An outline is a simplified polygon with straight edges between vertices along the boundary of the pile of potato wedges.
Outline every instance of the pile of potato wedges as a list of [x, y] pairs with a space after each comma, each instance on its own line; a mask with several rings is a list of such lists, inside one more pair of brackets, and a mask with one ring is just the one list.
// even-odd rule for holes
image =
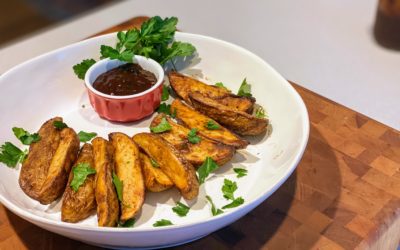
[[[27, 195], [43, 204], [50, 204], [62, 197], [61, 217], [63, 221], [75, 223], [97, 213], [98, 225], [112, 227], [134, 218], [141, 208], [145, 198], [146, 191], [160, 192], [173, 187], [177, 188], [185, 199], [192, 199], [198, 196], [199, 186], [196, 170], [209, 156], [220, 166], [229, 161], [237, 149], [244, 149], [249, 142], [238, 135], [257, 135], [266, 131], [268, 120], [252, 116], [255, 98], [237, 96], [225, 89], [206, 84], [176, 72], [170, 72], [169, 77], [171, 87], [181, 99], [175, 99], [170, 106], [174, 113], [174, 118], [165, 114], [158, 114], [152, 121], [150, 127], [154, 127], [166, 120], [170, 126], [169, 130], [159, 133], [144, 132], [131, 136], [118, 132], [110, 133], [107, 139], [98, 137], [80, 147], [79, 139], [74, 129], [66, 127], [61, 129], [53, 125], [56, 120], [62, 122], [62, 118], [56, 117], [45, 122], [38, 131], [41, 140], [31, 144], [26, 160], [22, 164], [19, 180], [20, 187]], [[76, 190], [70, 185], [75, 178], [73, 169], [80, 164], [85, 164], [95, 171], [88, 175]], [[195, 129], [200, 140], [196, 143], [192, 143], [187, 139], [191, 129]], [[116, 176], [122, 185], [119, 194], [113, 180]], [[210, 129], [205, 125], [211, 121], [219, 128]]]

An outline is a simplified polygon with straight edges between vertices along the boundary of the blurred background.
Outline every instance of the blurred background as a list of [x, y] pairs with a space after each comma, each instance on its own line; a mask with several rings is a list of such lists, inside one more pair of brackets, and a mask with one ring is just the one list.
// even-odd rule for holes
[[1, 47], [21, 37], [32, 35], [34, 33], [60, 23], [71, 18], [91, 12], [95, 11], [100, 7], [104, 7], [116, 1], [116, 0], [43, 0], [2, 0], [0, 3], [0, 47]]

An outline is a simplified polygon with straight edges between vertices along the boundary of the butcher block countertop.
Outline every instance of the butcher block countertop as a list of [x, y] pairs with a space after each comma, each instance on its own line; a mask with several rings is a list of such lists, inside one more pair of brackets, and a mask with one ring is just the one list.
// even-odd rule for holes
[[[303, 99], [308, 109], [310, 120], [310, 138], [302, 160], [293, 174], [272, 196], [247, 215], [234, 223], [202, 239], [174, 248], [181, 249], [355, 249], [396, 249], [400, 239], [400, 132], [384, 125], [297, 85], [292, 83]], [[16, 216], [4, 207], [0, 205], [0, 249], [98, 249], [96, 248], [46, 231]], [[107, 33], [140, 25], [147, 17], [137, 17], [101, 33]]]

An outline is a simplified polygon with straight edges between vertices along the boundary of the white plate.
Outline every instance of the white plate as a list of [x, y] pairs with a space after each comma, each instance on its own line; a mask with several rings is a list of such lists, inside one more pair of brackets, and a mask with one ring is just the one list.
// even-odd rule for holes
[[[21, 217], [47, 230], [87, 243], [115, 248], [124, 247], [158, 247], [183, 243], [206, 235], [233, 222], [246, 214], [270, 196], [287, 178], [293, 171], [300, 160], [308, 140], [309, 126], [307, 111], [302, 99], [289, 83], [264, 61], [250, 52], [235, 45], [209, 37], [185, 33], [176, 33], [176, 40], [189, 42], [195, 45], [199, 56], [192, 59], [190, 64], [183, 72], [205, 78], [211, 83], [222, 82], [235, 93], [244, 77], [252, 84], [252, 93], [267, 111], [272, 125], [272, 134], [253, 138], [246, 150], [239, 150], [231, 162], [223, 166], [201, 186], [198, 198], [187, 203], [192, 207], [189, 214], [181, 219], [170, 210], [178, 200], [184, 201], [176, 190], [156, 194], [147, 192], [145, 202], [134, 228], [98, 228], [95, 215], [77, 224], [60, 222], [60, 202], [47, 206], [41, 205], [24, 194], [18, 184], [19, 168], [13, 170], [0, 163], [0, 201], [10, 210]], [[120, 131], [132, 135], [139, 132], [147, 131], [151, 118], [138, 122], [126, 124], [113, 123], [100, 119], [90, 106], [85, 90], [83, 81], [77, 79], [72, 70], [73, 65], [85, 58], [98, 58], [100, 44], [114, 45], [116, 34], [111, 34], [90, 39], [59, 49], [26, 62], [12, 69], [0, 77], [1, 98], [0, 103], [0, 143], [10, 141], [22, 147], [10, 131], [13, 126], [22, 127], [31, 132], [37, 131], [43, 122], [54, 116], [62, 116], [67, 124], [76, 130], [93, 131], [106, 138], [109, 132]], [[227, 210], [221, 215], [212, 218], [210, 207], [205, 198], [206, 194], [212, 197], [218, 208], [228, 203], [222, 196], [221, 188], [224, 178], [236, 181], [239, 187], [234, 195], [243, 197], [246, 201], [242, 206]], [[248, 175], [238, 179], [233, 171], [231, 166], [240, 166], [248, 170]], [[176, 225], [156, 228], [151, 225], [156, 221], [163, 218], [170, 220]]]

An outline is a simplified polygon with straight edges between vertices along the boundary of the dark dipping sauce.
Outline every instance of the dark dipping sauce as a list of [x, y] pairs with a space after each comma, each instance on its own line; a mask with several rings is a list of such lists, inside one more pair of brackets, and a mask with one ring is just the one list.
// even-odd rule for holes
[[98, 76], [96, 80], [94, 81], [93, 86], [95, 89], [105, 94], [119, 96], [131, 95], [135, 94], [140, 93], [152, 87], [157, 81], [156, 77], [153, 73], [143, 69], [139, 64], [133, 63], [128, 63], [115, 68], [110, 70]]

